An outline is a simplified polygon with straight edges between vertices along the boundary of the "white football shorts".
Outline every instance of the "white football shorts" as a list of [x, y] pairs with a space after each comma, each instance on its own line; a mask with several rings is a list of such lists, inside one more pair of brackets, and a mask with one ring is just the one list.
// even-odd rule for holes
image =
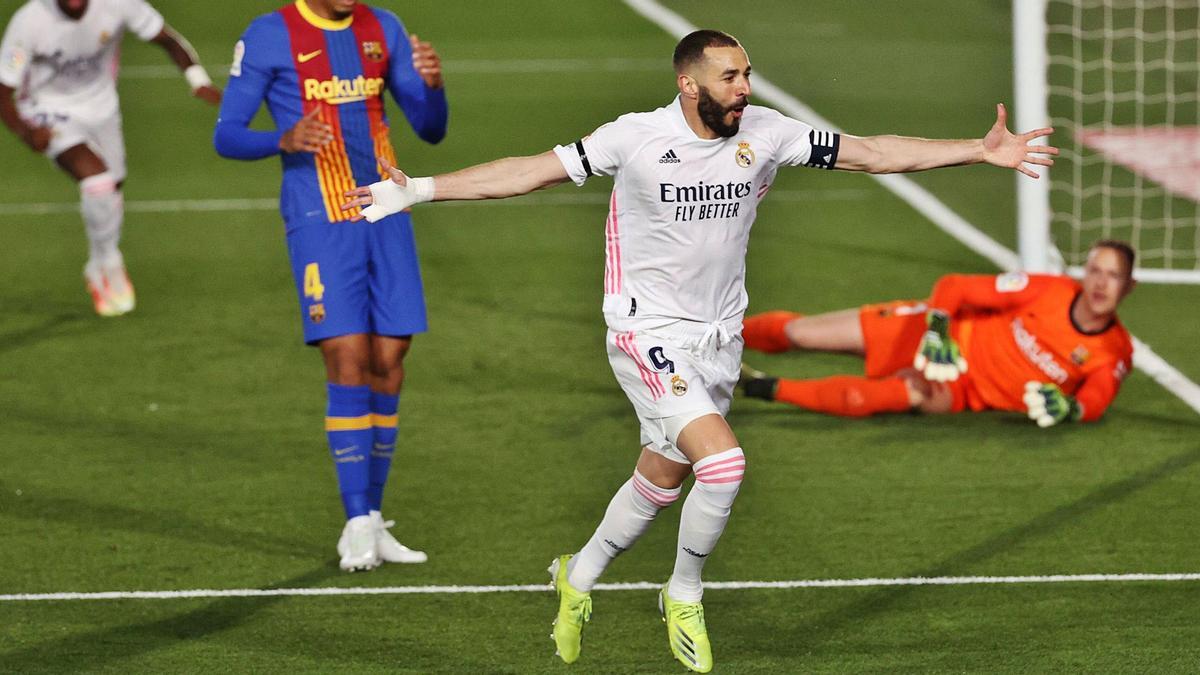
[[690, 422], [702, 416], [715, 413], [724, 416], [728, 413], [739, 374], [743, 347], [740, 325], [717, 332], [714, 325], [680, 321], [663, 328], [641, 331], [618, 332], [610, 329], [607, 336], [608, 357], [615, 377], [634, 408], [640, 423], [641, 444], [675, 462], [691, 464], [676, 445], [679, 432]]
[[86, 144], [105, 162], [108, 172], [119, 182], [125, 179], [127, 173], [126, 162], [126, 152], [123, 140], [122, 121], [119, 109], [98, 115], [83, 108], [55, 108], [40, 106], [23, 112], [22, 116], [31, 124], [50, 127], [53, 132], [50, 142], [44, 153], [47, 158], [54, 160], [64, 151], [77, 145]]

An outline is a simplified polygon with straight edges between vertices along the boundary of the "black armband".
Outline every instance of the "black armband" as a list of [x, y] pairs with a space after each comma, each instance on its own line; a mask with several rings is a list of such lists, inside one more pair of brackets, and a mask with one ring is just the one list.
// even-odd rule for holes
[[814, 130], [810, 131], [809, 138], [811, 149], [809, 161], [804, 164], [809, 167], [831, 170], [835, 167], [840, 145], [840, 133]]

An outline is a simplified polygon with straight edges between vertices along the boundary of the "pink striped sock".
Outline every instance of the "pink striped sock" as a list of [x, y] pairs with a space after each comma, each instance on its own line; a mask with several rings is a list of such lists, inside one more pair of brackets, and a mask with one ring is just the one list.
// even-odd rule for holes
[[589, 592], [604, 570], [615, 557], [632, 546], [647, 529], [659, 511], [675, 502], [680, 494], [681, 488], [667, 489], [655, 485], [635, 470], [633, 476], [616, 493], [610, 503], [604, 517], [590, 540], [569, 562], [568, 581], [577, 591]]
[[679, 544], [674, 570], [667, 592], [673, 600], [684, 602], [699, 602], [702, 597], [701, 573], [708, 556], [712, 552], [726, 525], [744, 474], [746, 462], [743, 450], [739, 447], [703, 458], [692, 466], [696, 481], [685, 501], [680, 521]]

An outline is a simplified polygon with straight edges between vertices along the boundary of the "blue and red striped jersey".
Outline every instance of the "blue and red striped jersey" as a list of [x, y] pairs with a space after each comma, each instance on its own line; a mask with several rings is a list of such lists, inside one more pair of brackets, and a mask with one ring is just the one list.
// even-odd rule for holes
[[[281, 153], [278, 144], [282, 133], [296, 124], [301, 117], [317, 109], [319, 118], [333, 127], [335, 139], [316, 153], [282, 153], [283, 175], [280, 206], [285, 221], [324, 213], [331, 223], [348, 219], [357, 211], [342, 212], [343, 192], [358, 184], [368, 184], [382, 178], [376, 156], [395, 161], [383, 99], [384, 90], [389, 90], [420, 139], [435, 144], [444, 137], [449, 116], [444, 90], [429, 88], [412, 67], [411, 49], [404, 26], [393, 13], [361, 4], [344, 20], [328, 20], [316, 15], [300, 0], [293, 4], [253, 20], [235, 47], [234, 60], [213, 139], [218, 153], [225, 157], [250, 160]], [[248, 127], [264, 100], [277, 130], [256, 132]]]

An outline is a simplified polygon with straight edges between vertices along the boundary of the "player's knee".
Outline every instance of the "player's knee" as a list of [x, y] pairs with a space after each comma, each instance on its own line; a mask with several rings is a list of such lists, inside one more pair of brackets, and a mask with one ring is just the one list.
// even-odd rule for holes
[[348, 386], [359, 386], [367, 383], [367, 377], [369, 373], [369, 361], [367, 352], [354, 343], [334, 339], [323, 342], [321, 346], [326, 366], [328, 380], [333, 383]]
[[736, 447], [731, 449], [702, 458], [693, 465], [697, 488], [710, 492], [721, 493], [736, 493], [742, 483], [746, 467], [746, 459], [742, 448]]
[[113, 175], [105, 171], [84, 178], [79, 181], [79, 187], [81, 195], [84, 199], [91, 198], [105, 198], [118, 192], [119, 188], [118, 184]]

